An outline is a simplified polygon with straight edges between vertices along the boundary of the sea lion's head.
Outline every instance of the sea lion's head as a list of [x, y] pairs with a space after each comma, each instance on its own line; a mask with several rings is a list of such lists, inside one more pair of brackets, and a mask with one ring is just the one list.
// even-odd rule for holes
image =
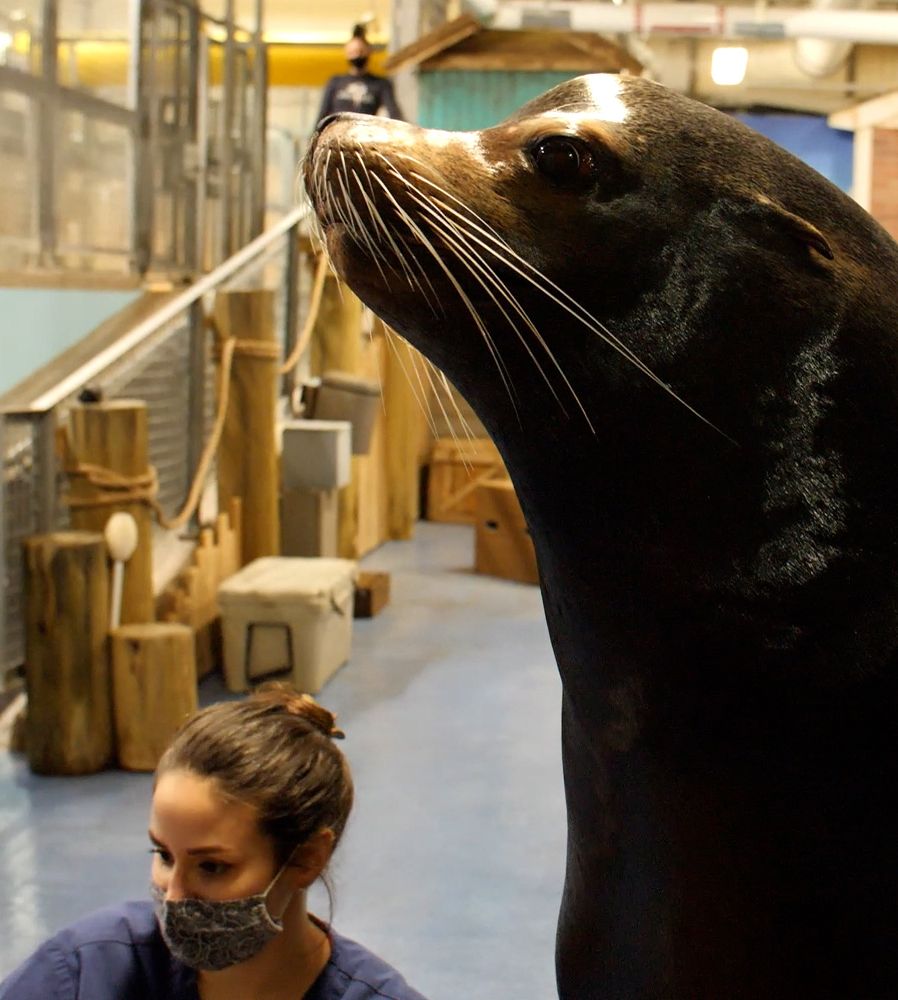
[[804, 164], [730, 117], [642, 79], [596, 74], [572, 80], [539, 97], [493, 128], [467, 133], [443, 132], [378, 118], [338, 115], [320, 128], [305, 163], [305, 180], [337, 271], [370, 307], [435, 361], [468, 395], [487, 392], [484, 371], [491, 371], [492, 398], [479, 408], [511, 414], [521, 397], [547, 392], [568, 415], [578, 412], [593, 425], [605, 415], [583, 412], [583, 398], [624, 387], [630, 414], [647, 391], [671, 404], [674, 393], [731, 436], [744, 436], [752, 415], [728, 413], [720, 391], [707, 392], [709, 370], [725, 381], [735, 355], [741, 360], [741, 387], [763, 381], [768, 348], [779, 354], [813, 313], [825, 324], [864, 283], [858, 272], [875, 252], [866, 216], [845, 196]]

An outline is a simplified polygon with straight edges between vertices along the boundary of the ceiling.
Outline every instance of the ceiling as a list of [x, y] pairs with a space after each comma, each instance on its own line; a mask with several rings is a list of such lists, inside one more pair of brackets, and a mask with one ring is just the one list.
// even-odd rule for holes
[[[380, 43], [388, 41], [390, 28], [391, 0], [291, 0], [264, 0], [264, 28], [266, 36], [271, 40], [317, 43], [341, 43], [347, 40], [355, 23], [365, 21], [369, 23], [369, 36], [372, 41]], [[238, 15], [246, 24], [252, 21], [255, 7], [254, 0], [236, 0]]]

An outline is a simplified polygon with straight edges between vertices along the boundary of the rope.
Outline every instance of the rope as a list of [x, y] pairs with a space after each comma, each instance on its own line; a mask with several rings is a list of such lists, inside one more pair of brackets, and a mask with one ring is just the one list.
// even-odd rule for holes
[[290, 355], [279, 368], [279, 375], [289, 374], [296, 365], [309, 343], [317, 319], [323, 293], [324, 283], [328, 269], [328, 259], [323, 253], [319, 259], [317, 267], [310, 300], [309, 313], [304, 326]]
[[[159, 486], [157, 470], [151, 465], [146, 473], [130, 476], [91, 463], [78, 463], [65, 470], [70, 477], [84, 477], [100, 494], [89, 497], [66, 496], [65, 501], [70, 508], [92, 508], [142, 502], [153, 511], [159, 524], [167, 530], [179, 530], [190, 520], [199, 505], [203, 486], [211, 464], [219, 446], [229, 402], [231, 369], [235, 355], [262, 361], [276, 361], [281, 354], [277, 342], [222, 337], [214, 317], [206, 317], [206, 326], [215, 333], [220, 360], [218, 375], [218, 403], [212, 431], [201, 456], [186, 500], [180, 512], [173, 518], [167, 517], [157, 499]], [[294, 368], [308, 345], [319, 312], [328, 265], [326, 257], [322, 254], [317, 267], [310, 303], [309, 315], [291, 354], [278, 369], [278, 375], [286, 374]]]
[[179, 530], [190, 520], [199, 504], [203, 485], [221, 438], [229, 399], [231, 367], [237, 343], [233, 337], [222, 343], [218, 382], [218, 406], [212, 431], [203, 451], [185, 503], [179, 513], [173, 518], [167, 517], [158, 501], [158, 473], [152, 465], [146, 473], [130, 477], [90, 463], [79, 463], [66, 470], [69, 476], [82, 477], [100, 491], [100, 495], [92, 497], [66, 497], [66, 503], [73, 508], [99, 507], [141, 502], [152, 509], [159, 524], [167, 530]]

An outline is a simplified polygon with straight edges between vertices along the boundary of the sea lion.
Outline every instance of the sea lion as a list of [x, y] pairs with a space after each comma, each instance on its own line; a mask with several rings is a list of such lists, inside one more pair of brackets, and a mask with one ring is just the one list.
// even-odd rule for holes
[[305, 180], [334, 266], [365, 303], [445, 371], [473, 406], [502, 452], [535, 540], [548, 624], [563, 684], [563, 758], [569, 825], [567, 869], [557, 940], [557, 979], [563, 1000], [884, 1000], [898, 996], [898, 670], [898, 472], [898, 247], [861, 208], [801, 162], [731, 118], [641, 78], [579, 77], [546, 93], [497, 126], [467, 135], [426, 130], [398, 122], [341, 115], [322, 124], [304, 164]]

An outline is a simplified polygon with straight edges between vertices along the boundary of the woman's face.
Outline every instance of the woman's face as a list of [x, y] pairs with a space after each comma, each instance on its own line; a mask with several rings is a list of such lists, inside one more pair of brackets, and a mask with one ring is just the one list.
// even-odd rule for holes
[[273, 845], [259, 828], [257, 812], [252, 806], [223, 796], [214, 780], [183, 770], [164, 772], [157, 781], [152, 801], [149, 830], [154, 853], [151, 874], [153, 884], [164, 891], [168, 900], [196, 898], [214, 901], [240, 898], [264, 891], [276, 873]]

